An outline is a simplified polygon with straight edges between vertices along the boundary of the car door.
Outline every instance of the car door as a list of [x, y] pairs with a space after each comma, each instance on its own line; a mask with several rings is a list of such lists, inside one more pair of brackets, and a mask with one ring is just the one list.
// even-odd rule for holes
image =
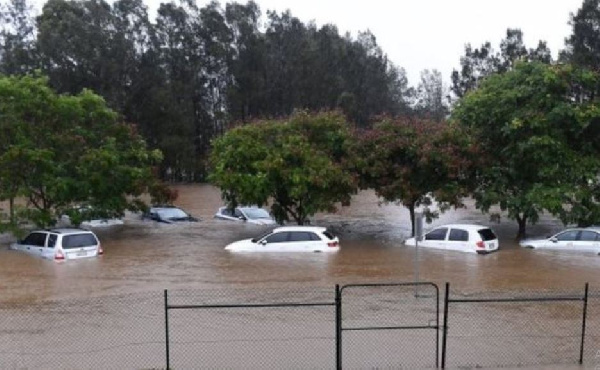
[[574, 249], [575, 243], [581, 230], [567, 230], [558, 234], [554, 237], [550, 239], [548, 243], [546, 243], [546, 247], [550, 249], [569, 250]]
[[290, 251], [299, 251], [297, 252], [306, 251], [323, 251], [323, 243], [317, 235], [312, 232], [304, 231], [296, 231], [294, 232], [290, 232], [290, 239], [286, 248]]
[[277, 232], [268, 236], [262, 240], [259, 244], [259, 250], [269, 252], [288, 251], [289, 232]]
[[19, 249], [25, 252], [39, 256], [43, 256], [47, 233], [39, 232], [33, 232], [27, 236], [20, 244]]
[[441, 227], [433, 230], [428, 233], [424, 236], [423, 241], [419, 242], [420, 245], [424, 247], [429, 247], [434, 248], [445, 249], [446, 242], [446, 238], [448, 231], [448, 227]]
[[446, 250], [455, 250], [464, 251], [468, 250], [469, 232], [466, 230], [458, 228], [451, 228], [448, 235], [446, 246]]
[[46, 244], [43, 250], [42, 254], [44, 258], [48, 258], [50, 259], [54, 258], [55, 252], [55, 248], [58, 237], [56, 234], [53, 234], [49, 233], [46, 242]]
[[575, 243], [575, 249], [583, 251], [597, 251], [600, 249], [599, 242], [599, 236], [600, 236], [597, 232], [590, 230], [582, 230], [579, 234], [576, 242]]

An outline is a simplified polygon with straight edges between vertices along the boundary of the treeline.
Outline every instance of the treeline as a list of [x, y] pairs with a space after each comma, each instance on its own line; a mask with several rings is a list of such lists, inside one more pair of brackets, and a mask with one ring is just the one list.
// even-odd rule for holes
[[341, 109], [357, 125], [365, 125], [372, 116], [383, 113], [408, 114], [412, 90], [408, 86], [404, 70], [392, 64], [378, 45], [374, 35], [367, 31], [355, 38], [341, 34], [333, 24], [319, 27], [312, 23], [303, 23], [288, 11], [283, 13], [267, 12], [265, 18], [256, 3], [228, 3], [222, 7], [217, 1], [200, 8], [192, 1], [164, 3], [159, 6], [155, 20], [149, 19], [148, 10], [141, 0], [118, 0], [111, 4], [102, 0], [64, 1], [52, 0], [46, 2], [40, 15], [35, 17], [27, 0], [10, 0], [1, 10], [4, 28], [1, 35], [0, 72], [6, 75], [22, 75], [38, 70], [49, 77], [50, 85], [60, 93], [78, 94], [85, 87], [104, 97], [109, 107], [120, 113], [126, 121], [136, 124], [151, 147], [162, 150], [164, 158], [161, 168], [161, 177], [172, 180], [201, 181], [207, 173], [205, 164], [211, 140], [224, 132], [229, 122], [288, 116], [297, 108], [314, 110]]

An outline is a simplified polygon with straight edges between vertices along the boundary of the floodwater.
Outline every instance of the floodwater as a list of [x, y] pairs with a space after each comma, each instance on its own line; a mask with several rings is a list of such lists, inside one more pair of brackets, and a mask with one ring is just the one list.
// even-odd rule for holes
[[[167, 225], [141, 220], [140, 215], [127, 214], [124, 225], [96, 230], [105, 253], [99, 258], [61, 262], [40, 259], [8, 249], [9, 237], [0, 238], [0, 313], [0, 368], [60, 369], [65, 368], [158, 368], [164, 365], [163, 289], [173, 290], [174, 304], [205, 302], [230, 303], [298, 301], [332, 301], [334, 284], [409, 282], [415, 281], [415, 250], [402, 244], [410, 230], [408, 210], [394, 204], [380, 204], [372, 192], [360, 192], [349, 207], [342, 207], [334, 214], [317, 214], [310, 222], [328, 227], [340, 237], [341, 249], [337, 254], [311, 253], [229, 253], [223, 249], [229, 242], [262, 234], [268, 227], [214, 219], [213, 215], [221, 203], [219, 190], [209, 185], [179, 185], [176, 204], [202, 220], [197, 223]], [[172, 368], [290, 368], [333, 368], [334, 313], [332, 307], [304, 309], [263, 310], [172, 312]], [[596, 293], [600, 288], [600, 255], [521, 249], [515, 241], [517, 224], [507, 219], [495, 224], [472, 207], [447, 212], [424, 229], [451, 222], [491, 224], [500, 238], [500, 251], [487, 255], [425, 249], [418, 251], [418, 280], [434, 282], [442, 289], [448, 281], [453, 294], [478, 297], [517, 291], [525, 295], [560, 291], [581, 294], [587, 281]], [[468, 306], [455, 305], [450, 308], [448, 367], [470, 368], [499, 366], [504, 364], [577, 363], [581, 310], [581, 302], [567, 302], [543, 307], [533, 304]], [[435, 330], [421, 333], [401, 331], [344, 333], [343, 350], [346, 368], [395, 368], [410, 355], [414, 361], [404, 368], [434, 368]], [[406, 326], [431, 324], [434, 301], [417, 300], [410, 289], [403, 296], [392, 290], [352, 295], [352, 288], [344, 292], [344, 325], [397, 325], [396, 317], [407, 319]], [[599, 366], [600, 299], [594, 299], [588, 314], [591, 320], [586, 350], [587, 368]], [[527, 229], [530, 236], [548, 236], [564, 227], [552, 217], [542, 217], [538, 224]]]
[[[340, 207], [336, 214], [318, 214], [312, 220], [314, 224], [329, 226], [341, 239], [341, 251], [336, 254], [232, 254], [223, 249], [226, 244], [236, 240], [255, 236], [267, 229], [261, 226], [214, 219], [213, 215], [221, 203], [219, 190], [209, 185], [183, 185], [174, 187], [179, 191], [179, 198], [175, 203], [203, 220], [197, 223], [170, 225], [141, 220], [139, 215], [127, 215], [125, 225], [96, 230], [106, 254], [100, 258], [59, 263], [39, 259], [7, 249], [9, 239], [4, 238], [0, 253], [0, 302], [25, 303], [51, 299], [71, 298], [161, 290], [166, 288], [207, 289], [247, 286], [331, 286], [337, 283], [380, 282], [406, 282], [415, 280], [415, 248], [403, 247], [402, 240], [409, 236], [410, 224], [407, 210], [395, 204], [380, 205], [374, 193], [364, 192], [356, 195], [350, 207]], [[450, 282], [452, 289], [462, 292], [500, 291], [518, 289], [551, 290], [582, 287], [586, 281], [592, 286], [600, 287], [600, 257], [592, 254], [524, 250], [515, 243], [516, 223], [504, 218], [500, 224], [490, 224], [499, 236], [501, 251], [487, 255], [474, 255], [466, 253], [423, 249], [419, 251], [419, 280], [439, 283]], [[471, 207], [445, 213], [426, 228], [449, 222], [466, 222], [489, 223], [489, 217]], [[528, 234], [534, 236], [546, 236], [564, 227], [558, 221], [543, 216], [537, 225], [529, 227]]]

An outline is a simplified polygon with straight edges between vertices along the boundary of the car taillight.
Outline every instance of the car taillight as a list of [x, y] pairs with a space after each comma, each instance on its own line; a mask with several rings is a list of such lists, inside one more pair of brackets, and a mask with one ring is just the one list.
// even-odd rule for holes
[[57, 250], [54, 257], [55, 260], [64, 260], [65, 258], [65, 257], [61, 250]]
[[338, 247], [339, 245], [340, 244], [336, 241], [332, 242], [329, 242], [327, 243], [328, 247]]
[[103, 255], [103, 250], [100, 243], [98, 245], [98, 249], [97, 254], [99, 255]]
[[485, 248], [485, 245], [483, 241], [478, 241], [476, 244], [477, 248]]

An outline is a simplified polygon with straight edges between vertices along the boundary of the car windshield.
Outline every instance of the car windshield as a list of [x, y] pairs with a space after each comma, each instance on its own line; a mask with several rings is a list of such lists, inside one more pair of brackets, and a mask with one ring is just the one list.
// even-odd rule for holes
[[249, 219], [270, 219], [271, 217], [267, 211], [261, 208], [246, 208], [241, 210], [243, 210], [243, 211]]
[[176, 208], [164, 208], [166, 209], [161, 209], [157, 211], [157, 213], [161, 219], [175, 219], [186, 218], [189, 216], [183, 210]]
[[63, 237], [62, 246], [65, 249], [69, 249], [86, 247], [93, 246], [97, 245], [97, 240], [92, 234], [86, 233], [85, 234], [81, 234], [67, 235]]

